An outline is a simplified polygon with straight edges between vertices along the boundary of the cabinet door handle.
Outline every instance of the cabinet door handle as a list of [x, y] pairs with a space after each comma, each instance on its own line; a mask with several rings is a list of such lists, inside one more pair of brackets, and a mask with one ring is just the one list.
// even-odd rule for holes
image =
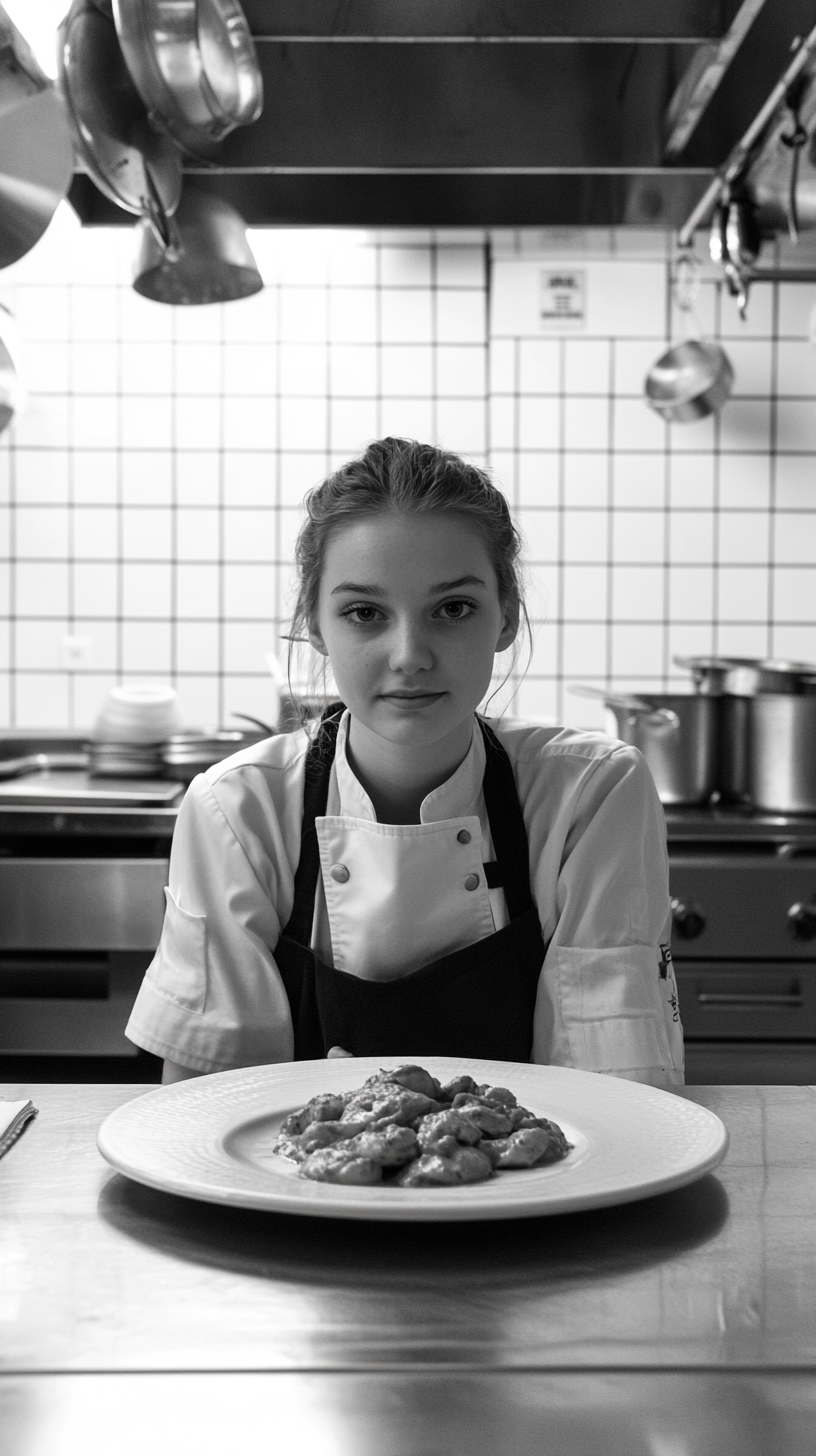
[[738, 1006], [736, 1005], [757, 1006], [761, 1005], [794, 1008], [800, 1008], [803, 1004], [802, 992], [786, 993], [747, 993], [733, 992], [729, 993], [699, 992], [695, 994], [698, 1003], [707, 1005]]

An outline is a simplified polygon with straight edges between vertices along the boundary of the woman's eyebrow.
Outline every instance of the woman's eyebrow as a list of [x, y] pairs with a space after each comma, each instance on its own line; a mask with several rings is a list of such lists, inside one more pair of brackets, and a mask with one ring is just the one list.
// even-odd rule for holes
[[344, 581], [332, 589], [331, 595], [349, 592], [361, 595], [374, 596], [382, 597], [386, 595], [385, 589], [377, 585], [367, 584], [361, 584], [348, 581]]
[[[385, 588], [376, 584], [368, 584], [349, 581], [343, 581], [333, 588], [330, 595], [351, 593], [368, 596], [384, 597], [388, 594]], [[486, 581], [474, 575], [465, 575], [456, 579], [435, 584], [429, 588], [428, 595], [432, 596], [471, 585], [486, 587]]]
[[429, 595], [433, 595], [451, 590], [458, 589], [465, 586], [472, 585], [486, 586], [486, 582], [482, 579], [474, 575], [465, 575], [457, 579], [436, 584], [429, 588]]

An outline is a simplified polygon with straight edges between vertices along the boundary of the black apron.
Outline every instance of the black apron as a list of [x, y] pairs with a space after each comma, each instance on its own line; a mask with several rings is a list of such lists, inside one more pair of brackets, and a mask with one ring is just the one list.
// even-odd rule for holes
[[360, 978], [323, 963], [309, 947], [320, 864], [315, 818], [324, 816], [342, 706], [332, 705], [307, 756], [301, 846], [292, 914], [274, 951], [292, 1012], [295, 1060], [322, 1059], [335, 1044], [356, 1056], [455, 1056], [525, 1062], [531, 1059], [536, 990], [545, 953], [539, 918], [530, 893], [528, 843], [510, 760], [492, 731], [479, 719], [487, 753], [483, 790], [497, 860], [484, 867], [489, 887], [503, 886], [510, 917], [508, 924], [488, 937], [399, 978], [381, 981]]

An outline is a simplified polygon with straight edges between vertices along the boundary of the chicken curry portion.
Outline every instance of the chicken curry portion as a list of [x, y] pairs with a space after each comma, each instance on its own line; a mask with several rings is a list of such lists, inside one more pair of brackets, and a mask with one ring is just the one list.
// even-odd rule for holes
[[508, 1088], [476, 1083], [469, 1075], [459, 1076], [443, 1085], [420, 1065], [405, 1065], [373, 1074], [360, 1088], [344, 1093], [322, 1093], [285, 1118], [274, 1151], [298, 1164], [301, 1176], [318, 1181], [351, 1185], [371, 1185], [386, 1182], [402, 1187], [427, 1188], [485, 1181], [501, 1170], [539, 1167], [563, 1159], [572, 1148], [559, 1125], [524, 1108]]

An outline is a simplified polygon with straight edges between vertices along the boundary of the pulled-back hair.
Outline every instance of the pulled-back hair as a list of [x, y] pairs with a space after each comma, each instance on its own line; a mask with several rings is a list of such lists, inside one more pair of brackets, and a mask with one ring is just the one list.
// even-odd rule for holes
[[521, 537], [513, 522], [504, 495], [492, 483], [487, 473], [452, 453], [412, 440], [389, 437], [371, 443], [360, 457], [350, 461], [309, 492], [304, 500], [308, 516], [297, 538], [295, 555], [300, 585], [291, 628], [292, 639], [302, 638], [317, 621], [320, 584], [327, 545], [333, 533], [358, 519], [386, 512], [414, 515], [446, 514], [460, 517], [480, 533], [496, 574], [501, 607], [520, 611], [526, 623], [520, 567]]

